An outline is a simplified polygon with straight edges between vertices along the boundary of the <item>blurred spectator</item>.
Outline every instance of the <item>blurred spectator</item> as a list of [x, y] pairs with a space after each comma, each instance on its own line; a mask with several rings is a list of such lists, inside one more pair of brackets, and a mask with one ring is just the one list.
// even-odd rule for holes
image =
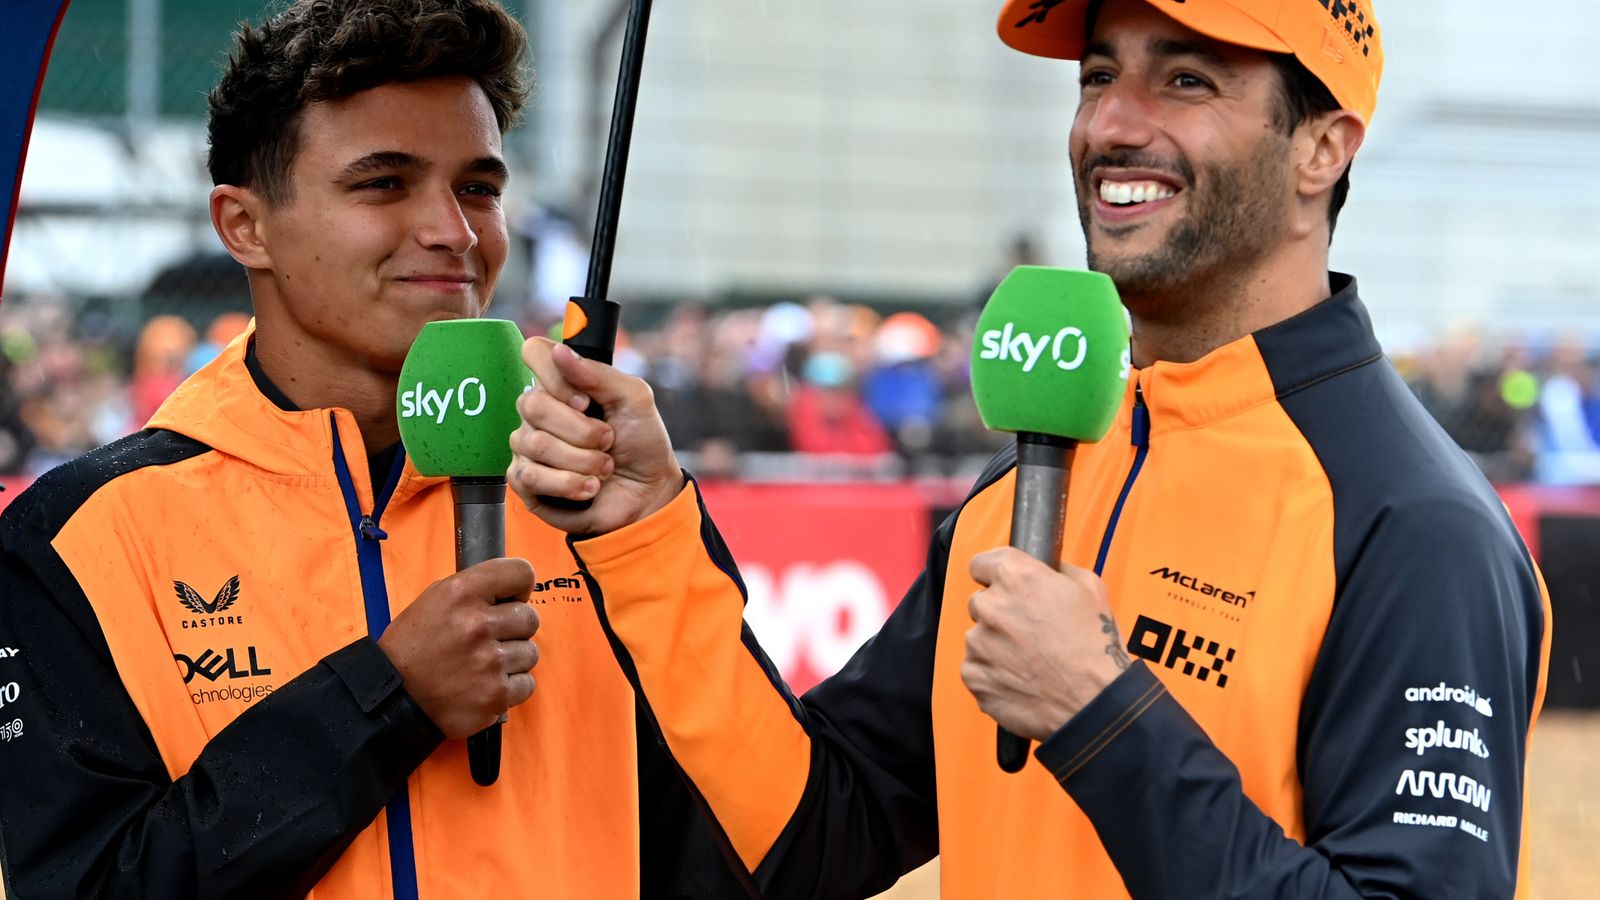
[[889, 316], [877, 330], [873, 340], [875, 367], [863, 381], [863, 395], [867, 406], [892, 436], [897, 451], [908, 457], [932, 451], [935, 428], [943, 411], [944, 391], [934, 364], [942, 345], [939, 330], [928, 319], [914, 312], [901, 312]]
[[856, 388], [856, 369], [844, 352], [824, 351], [810, 356], [803, 368], [804, 384], [795, 391], [789, 406], [788, 420], [792, 449], [805, 453], [868, 455], [887, 453], [892, 449], [887, 433], [862, 400]]
[[197, 344], [189, 354], [185, 363], [185, 377], [197, 371], [216, 358], [231, 341], [245, 331], [250, 321], [250, 316], [242, 312], [228, 312], [217, 315], [208, 327], [204, 339]]
[[186, 363], [197, 342], [197, 336], [193, 327], [181, 317], [168, 315], [152, 318], [141, 331], [137, 343], [130, 391], [133, 418], [141, 425], [149, 420], [159, 406], [185, 377]]
[[[967, 474], [1010, 439], [984, 429], [971, 398], [969, 363], [974, 315], [970, 309], [939, 327], [922, 312], [900, 311], [884, 317], [870, 309], [819, 295], [762, 308], [719, 309], [699, 303], [677, 304], [655, 328], [631, 329], [620, 336], [616, 364], [650, 379], [676, 447], [691, 453], [695, 472], [704, 477], [734, 477], [752, 471], [873, 477]], [[141, 427], [180, 379], [212, 357], [248, 320], [226, 313], [210, 323], [202, 340], [181, 317], [155, 316], [134, 335], [96, 325], [61, 297], [8, 298], [0, 310], [0, 475], [37, 475], [57, 463]], [[1541, 353], [1513, 341], [1489, 348], [1473, 330], [1458, 330], [1431, 346], [1420, 336], [1400, 347], [1404, 371], [1425, 406], [1489, 476], [1497, 482], [1600, 483], [1600, 383], [1591, 346], [1567, 338]], [[828, 462], [748, 456], [790, 452], [829, 455]]]
[[529, 266], [528, 303], [531, 308], [526, 310], [500, 310], [499, 315], [527, 314], [544, 321], [561, 320], [569, 298], [582, 295], [586, 287], [589, 250], [572, 217], [558, 209], [535, 204], [527, 208], [513, 223], [514, 232], [524, 243], [524, 256]]
[[21, 413], [21, 398], [14, 389], [16, 361], [12, 358], [12, 341], [6, 340], [0, 347], [0, 476], [18, 476], [24, 471], [25, 462], [35, 443], [31, 430], [25, 426]]
[[750, 452], [775, 452], [787, 450], [787, 440], [780, 418], [751, 391], [752, 380], [747, 377], [747, 365], [756, 344], [760, 325], [755, 312], [745, 311], [721, 317], [708, 336], [703, 317], [696, 317], [694, 337], [680, 337], [679, 352], [693, 347], [699, 359], [679, 361], [669, 368], [670, 378], [656, 378], [658, 406], [676, 447], [697, 453], [697, 474], [707, 477], [725, 477], [737, 474], [739, 454]]
[[1541, 452], [1539, 456], [1540, 481], [1559, 484], [1600, 482], [1600, 444], [1591, 426], [1591, 413], [1596, 403], [1596, 372], [1577, 340], [1560, 341], [1551, 351], [1548, 372], [1539, 396]]

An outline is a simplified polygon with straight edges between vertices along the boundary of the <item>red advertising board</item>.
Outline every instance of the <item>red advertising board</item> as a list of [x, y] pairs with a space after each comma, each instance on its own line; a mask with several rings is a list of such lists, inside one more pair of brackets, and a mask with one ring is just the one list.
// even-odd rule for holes
[[30, 483], [25, 479], [0, 477], [0, 510], [2, 510]]
[[916, 486], [905, 484], [762, 485], [706, 482], [702, 487], [708, 508], [737, 562], [748, 593], [746, 621], [791, 688], [799, 694], [842, 666], [866, 639], [877, 631], [923, 566], [930, 532], [929, 506]]

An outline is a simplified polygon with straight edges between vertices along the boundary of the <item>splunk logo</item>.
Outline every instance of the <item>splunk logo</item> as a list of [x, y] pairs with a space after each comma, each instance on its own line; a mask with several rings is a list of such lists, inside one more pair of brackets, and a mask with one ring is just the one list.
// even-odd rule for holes
[[474, 376], [466, 376], [454, 387], [446, 388], [442, 394], [436, 389], [429, 389], [425, 383], [420, 381], [400, 395], [400, 416], [407, 419], [420, 417], [431, 418], [438, 424], [442, 424], [447, 414], [455, 410], [469, 417], [475, 417], [483, 412], [488, 403], [487, 388], [482, 380]]
[[1476, 728], [1469, 730], [1457, 728], [1449, 728], [1443, 720], [1438, 720], [1434, 726], [1425, 728], [1408, 728], [1405, 733], [1405, 748], [1414, 750], [1418, 756], [1424, 755], [1429, 749], [1436, 748], [1457, 749], [1466, 751], [1480, 758], [1487, 758], [1491, 755], [1486, 744], [1480, 737]]
[[1072, 326], [1063, 327], [1053, 335], [1043, 334], [1036, 336], [1017, 330], [1014, 323], [1006, 323], [1002, 329], [995, 329], [985, 332], [981, 338], [982, 349], [979, 355], [980, 360], [1020, 363], [1024, 373], [1032, 372], [1048, 349], [1057, 368], [1068, 371], [1076, 370], [1084, 364], [1088, 350], [1088, 340], [1080, 329]]

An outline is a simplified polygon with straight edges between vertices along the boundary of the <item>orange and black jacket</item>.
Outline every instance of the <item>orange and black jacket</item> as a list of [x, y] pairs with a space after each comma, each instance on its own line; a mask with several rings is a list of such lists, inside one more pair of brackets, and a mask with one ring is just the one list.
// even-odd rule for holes
[[425, 587], [454, 570], [452, 501], [446, 480], [419, 476], [399, 451], [372, 476], [354, 420], [346, 409], [297, 410], [254, 368], [243, 337], [176, 391], [144, 431], [55, 469], [19, 497], [0, 519], [0, 754], [0, 825], [9, 897], [241, 898], [629, 898], [643, 896], [723, 896], [731, 875], [693, 807], [694, 799], [648, 729], [637, 729], [635, 694], [617, 667], [563, 539], [512, 502], [507, 523], [507, 552], [533, 562], [540, 584], [532, 596], [542, 617], [537, 693], [509, 715], [499, 783], [484, 789], [471, 782], [463, 741], [446, 741], [405, 690], [375, 638]]
[[1079, 450], [1071, 476], [1064, 560], [1102, 576], [1134, 665], [1045, 743], [1017, 776], [997, 769], [995, 727], [960, 681], [973, 555], [1008, 543], [1014, 477], [1010, 453], [993, 464], [964, 505], [935, 532], [925, 569], [882, 629], [841, 671], [797, 700], [785, 689], [741, 620], [744, 590], [731, 558], [693, 487], [657, 515], [615, 533], [573, 542], [618, 655], [665, 740], [746, 869], [768, 898], [867, 897], [939, 853], [943, 897], [976, 898], [1503, 898], [1526, 893], [1525, 766], [1530, 729], [1542, 701], [1550, 613], [1540, 576], [1494, 492], [1419, 406], [1381, 352], [1351, 278], [1334, 276], [1336, 295], [1312, 309], [1185, 365], [1159, 364], [1137, 372], [1108, 438]]

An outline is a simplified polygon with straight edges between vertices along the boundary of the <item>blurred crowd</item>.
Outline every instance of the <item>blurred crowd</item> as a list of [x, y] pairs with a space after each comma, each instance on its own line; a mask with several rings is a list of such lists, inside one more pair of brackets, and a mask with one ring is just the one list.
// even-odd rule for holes
[[[864, 477], [964, 474], [1006, 441], [984, 429], [971, 399], [968, 366], [977, 308], [941, 308], [937, 321], [918, 311], [883, 311], [819, 296], [760, 308], [722, 308], [689, 303], [673, 307], [654, 326], [625, 332], [619, 341], [617, 365], [650, 381], [675, 443], [696, 472], [705, 476], [804, 477], [825, 473]], [[0, 304], [0, 475], [31, 477], [89, 449], [139, 429], [171, 390], [247, 327], [244, 314], [227, 312], [199, 325], [174, 315], [153, 317], [129, 336], [74, 313], [65, 301], [37, 296]], [[1427, 409], [1496, 482], [1600, 483], [1600, 357], [1578, 340], [1489, 345], [1467, 331], [1395, 354], [1395, 361]], [[525, 332], [546, 331], [550, 322], [523, 321]]]

